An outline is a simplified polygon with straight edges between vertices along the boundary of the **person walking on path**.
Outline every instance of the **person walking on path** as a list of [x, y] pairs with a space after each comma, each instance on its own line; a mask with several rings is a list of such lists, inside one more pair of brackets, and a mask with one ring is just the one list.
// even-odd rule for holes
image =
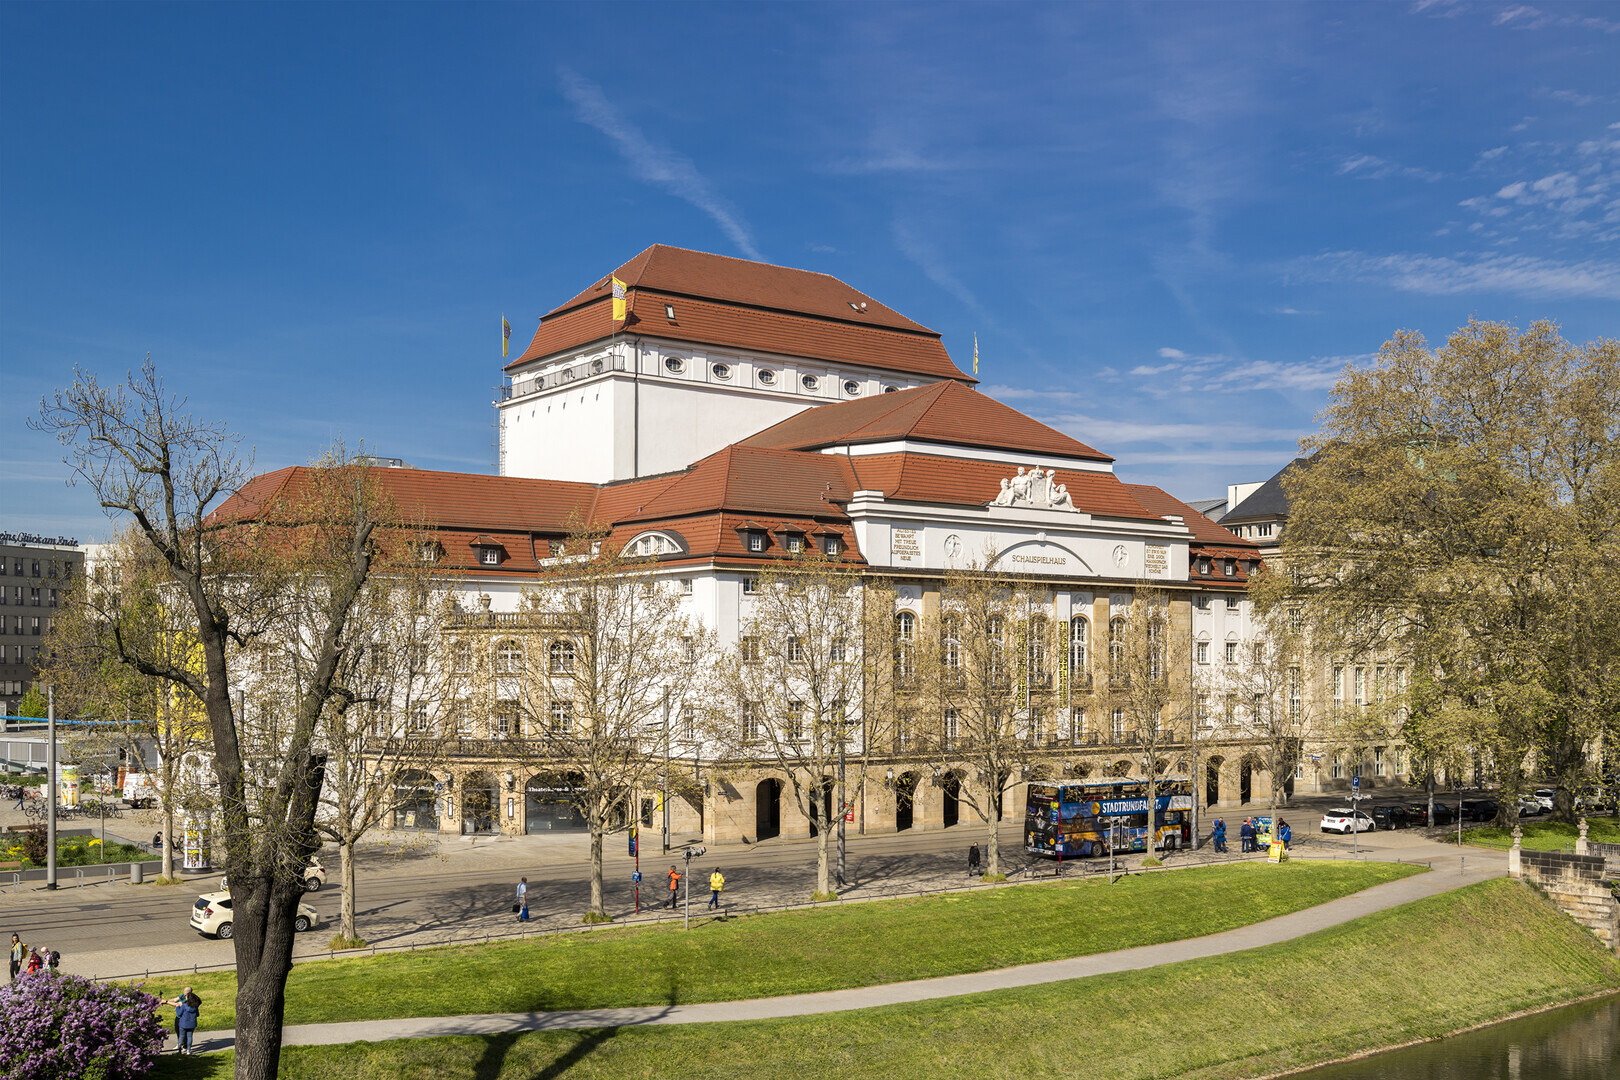
[[968, 873], [970, 877], [980, 875], [982, 866], [980, 850], [977, 844], [975, 843], [970, 846], [968, 857]]
[[1256, 835], [1252, 820], [1246, 818], [1240, 830], [1240, 848], [1242, 853], [1249, 853], [1255, 850], [1255, 839]]
[[18, 934], [14, 933], [11, 935], [10, 958], [10, 980], [14, 983], [20, 972], [27, 952], [27, 946], [21, 942]]
[[1227, 843], [1225, 819], [1217, 819], [1212, 831], [1212, 838], [1215, 852], [1220, 854], [1228, 852]]
[[198, 1023], [201, 1000], [192, 991], [192, 987], [186, 987], [180, 996], [174, 999], [175, 1013], [174, 1021], [178, 1045], [177, 1052], [186, 1055], [193, 1054], [193, 1039]]
[[24, 809], [25, 799], [27, 798], [28, 788], [18, 784], [14, 789], [17, 796], [17, 800], [13, 809], [20, 811]]
[[1279, 828], [1278, 837], [1283, 845], [1284, 850], [1289, 850], [1291, 843], [1291, 827], [1287, 824], [1285, 820], [1279, 819]]
[[718, 908], [722, 891], [725, 886], [725, 880], [721, 871], [718, 867], [711, 875], [709, 881], [711, 892], [711, 899], [708, 905], [710, 909]]
[[672, 864], [669, 871], [669, 906], [672, 911], [677, 907], [678, 890], [679, 882], [682, 875]]
[[44, 967], [44, 961], [37, 949], [30, 949], [25, 968], [26, 974], [36, 974]]
[[527, 881], [526, 876], [520, 878], [517, 888], [518, 921], [530, 921], [527, 898]]

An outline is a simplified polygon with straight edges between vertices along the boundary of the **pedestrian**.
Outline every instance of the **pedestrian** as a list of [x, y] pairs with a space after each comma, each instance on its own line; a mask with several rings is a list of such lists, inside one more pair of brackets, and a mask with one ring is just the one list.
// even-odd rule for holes
[[1225, 819], [1217, 819], [1212, 830], [1212, 836], [1215, 852], [1219, 854], [1228, 853]]
[[151, 846], [154, 851], [158, 851], [162, 849], [163, 845], [163, 840], [161, 832], [159, 832], [154, 834]]
[[201, 1002], [189, 986], [174, 1000], [175, 1012], [175, 1027], [178, 1044], [177, 1052], [186, 1055], [192, 1054], [194, 1032], [197, 1027]]
[[54, 975], [58, 973], [61, 961], [61, 953], [59, 948], [50, 948], [45, 955], [45, 960], [50, 972]]
[[45, 964], [37, 949], [30, 949], [24, 971], [28, 974], [35, 974], [39, 972]]
[[18, 785], [13, 789], [16, 795], [16, 803], [13, 809], [18, 810], [23, 810], [27, 792], [27, 788], [22, 785]]
[[676, 909], [678, 894], [678, 886], [682, 875], [672, 864], [668, 872], [669, 881], [669, 906], [671, 910]]
[[1282, 843], [1285, 850], [1289, 850], [1291, 842], [1291, 828], [1285, 820], [1279, 819], [1279, 828], [1278, 837]]
[[526, 876], [520, 878], [517, 888], [517, 906], [518, 910], [517, 921], [530, 921], [527, 898], [527, 881]]
[[9, 975], [11, 982], [15, 981], [21, 969], [27, 950], [27, 946], [21, 942], [18, 934], [14, 933], [11, 935]]
[[725, 886], [725, 880], [722, 871], [718, 868], [711, 873], [709, 882], [711, 893], [711, 899], [707, 908], [718, 908], [722, 891]]
[[975, 843], [970, 846], [968, 854], [968, 873], [970, 877], [981, 875], [981, 854], [978, 845]]
[[1246, 818], [1240, 829], [1240, 849], [1242, 853], [1249, 853], [1255, 850], [1255, 841], [1256, 833], [1251, 819]]

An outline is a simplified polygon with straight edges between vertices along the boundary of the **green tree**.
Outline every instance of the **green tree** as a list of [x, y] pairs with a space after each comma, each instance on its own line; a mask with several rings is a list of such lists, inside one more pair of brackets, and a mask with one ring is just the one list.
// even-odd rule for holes
[[47, 698], [37, 685], [33, 685], [27, 690], [18, 707], [18, 716], [43, 719], [47, 717]]
[[[1546, 321], [1522, 331], [1508, 324], [1472, 321], [1435, 349], [1413, 331], [1397, 333], [1368, 368], [1347, 370], [1335, 387], [1319, 434], [1303, 442], [1310, 463], [1284, 481], [1291, 512], [1282, 545], [1286, 572], [1272, 575], [1258, 589], [1263, 611], [1299, 603], [1318, 646], [1347, 655], [1391, 654], [1408, 657], [1427, 698], [1406, 723], [1410, 737], [1437, 761], [1485, 760], [1510, 789], [1518, 785], [1533, 751], [1559, 784], [1555, 816], [1569, 821], [1590, 750], [1612, 720], [1620, 690], [1620, 444], [1620, 344], [1608, 339], [1572, 346]], [[1514, 814], [1512, 800], [1503, 799], [1505, 818]]]

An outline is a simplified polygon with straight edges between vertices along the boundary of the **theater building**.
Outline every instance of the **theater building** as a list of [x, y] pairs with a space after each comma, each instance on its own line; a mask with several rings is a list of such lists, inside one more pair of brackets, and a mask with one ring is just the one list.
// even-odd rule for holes
[[[1110, 697], [1108, 635], [1144, 583], [1169, 595], [1172, 631], [1219, 658], [1258, 632], [1244, 589], [1261, 562], [1260, 550], [1154, 486], [1125, 484], [1108, 454], [985, 396], [947, 354], [939, 335], [831, 276], [655, 245], [546, 314], [523, 352], [507, 366], [499, 401], [500, 475], [476, 475], [396, 468], [377, 473], [402, 510], [435, 526], [439, 570], [455, 579], [464, 613], [451, 630], [473, 640], [483, 663], [511, 665], [514, 651], [538, 663], [544, 638], [521, 607], [523, 592], [583, 519], [610, 530], [610, 542], [652, 562], [724, 649], [734, 649], [755, 602], [751, 586], [763, 568], [812, 547], [884, 583], [886, 602], [923, 620], [937, 609], [943, 576], [951, 569], [980, 564], [1041, 587], [1048, 623], [1060, 630], [1069, 677], [1052, 682], [1034, 730], [1042, 776], [1137, 773], [1142, 763]], [[540, 718], [519, 717], [450, 739], [444, 768], [412, 779], [399, 827], [519, 834], [581, 827], [565, 806], [567, 766], [520, 768], [509, 744]], [[809, 834], [811, 824], [783, 797], [781, 779], [765, 761], [719, 760], [704, 745], [678, 747], [670, 783], [673, 826], [717, 842]], [[959, 786], [977, 783], [969, 769], [945, 769], [888, 744], [864, 748], [876, 763], [852, 797], [853, 830], [869, 833], [964, 824]], [[1201, 747], [1171, 747], [1172, 770], [1197, 771], [1200, 806], [1265, 800], [1270, 783], [1241, 739], [1224, 738], [1217, 717], [1199, 729]], [[626, 793], [631, 814], [651, 815], [660, 791]], [[256, 480], [269, 487], [292, 481], [295, 469]], [[1007, 796], [1008, 815], [1022, 815], [1022, 789]], [[623, 283], [623, 318], [615, 318], [614, 280]]]

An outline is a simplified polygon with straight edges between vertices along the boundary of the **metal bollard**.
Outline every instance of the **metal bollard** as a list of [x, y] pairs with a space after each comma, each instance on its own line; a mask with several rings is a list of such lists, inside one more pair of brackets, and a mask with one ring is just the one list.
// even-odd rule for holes
[[76, 887], [82, 888], [84, 883], [84, 872], [82, 868], [76, 869]]

